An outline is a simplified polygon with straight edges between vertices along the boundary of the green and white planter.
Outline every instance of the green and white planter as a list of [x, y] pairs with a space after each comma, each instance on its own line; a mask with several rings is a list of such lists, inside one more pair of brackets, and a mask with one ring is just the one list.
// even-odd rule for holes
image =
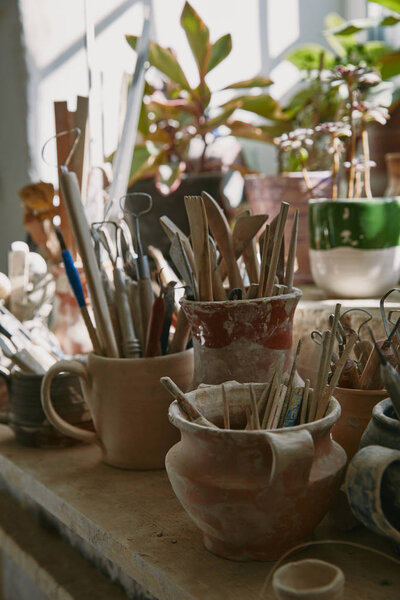
[[400, 279], [400, 197], [393, 198], [350, 199], [310, 199], [309, 204], [310, 258], [312, 275], [316, 285], [333, 297], [357, 298], [381, 296], [389, 289], [397, 286]]

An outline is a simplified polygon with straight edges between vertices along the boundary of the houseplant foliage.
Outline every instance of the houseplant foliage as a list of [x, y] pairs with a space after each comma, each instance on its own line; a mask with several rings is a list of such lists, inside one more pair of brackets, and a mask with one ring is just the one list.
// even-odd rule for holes
[[[183, 173], [215, 170], [215, 164], [208, 163], [208, 150], [218, 135], [229, 135], [271, 142], [271, 132], [268, 126], [257, 126], [234, 117], [238, 109], [278, 122], [286, 119], [277, 101], [264, 91], [273, 81], [261, 76], [231, 84], [222, 90], [232, 90], [232, 98], [221, 103], [216, 102], [216, 93], [212, 92], [207, 83], [208, 74], [228, 57], [232, 49], [231, 34], [226, 34], [215, 41], [211, 42], [209, 29], [190, 4], [186, 1], [181, 16], [180, 23], [184, 31], [197, 67], [197, 83], [192, 87], [173, 49], [162, 47], [154, 42], [150, 43], [148, 58], [149, 65], [155, 68], [159, 77], [159, 82], [155, 84], [151, 69], [147, 70], [145, 92], [139, 123], [140, 142], [136, 146], [133, 158], [130, 185], [141, 178], [154, 177], [157, 189], [164, 194], [168, 194], [179, 186]], [[194, 141], [202, 143], [202, 150], [198, 159], [192, 160], [190, 152]], [[134, 50], [138, 40], [137, 36], [127, 35], [127, 41]]]

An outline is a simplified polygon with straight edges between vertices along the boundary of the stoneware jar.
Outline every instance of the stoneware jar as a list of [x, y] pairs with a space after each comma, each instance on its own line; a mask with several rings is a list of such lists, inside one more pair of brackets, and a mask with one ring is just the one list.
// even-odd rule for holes
[[[25, 373], [15, 368], [12, 372], [0, 367], [0, 376], [6, 381], [8, 392], [8, 401], [6, 410], [0, 415], [0, 422], [8, 425], [13, 430], [17, 442], [23, 445], [46, 448], [64, 447], [76, 444], [77, 440], [60, 433], [47, 419], [41, 404], [41, 387], [44, 375]], [[90, 429], [92, 424], [89, 410], [84, 400], [78, 378], [74, 375], [68, 374], [61, 374], [54, 378], [51, 385], [51, 392], [55, 406], [60, 415], [72, 426], [78, 426], [84, 429]]]
[[306, 559], [288, 563], [280, 567], [274, 572], [272, 584], [275, 595], [278, 600], [341, 600], [344, 596], [345, 577], [343, 572], [340, 568], [333, 564], [328, 562], [316, 559]]
[[[174, 491], [185, 510], [202, 532], [205, 547], [216, 555], [235, 560], [274, 560], [298, 542], [309, 535], [327, 512], [332, 498], [340, 486], [346, 462], [345, 451], [331, 439], [330, 430], [340, 415], [340, 405], [332, 397], [326, 417], [313, 423], [271, 431], [238, 429], [245, 424], [245, 409], [248, 404], [248, 386], [230, 384], [228, 393], [232, 430], [216, 429], [198, 425], [184, 418], [176, 401], [171, 404], [169, 411], [170, 420], [181, 432], [181, 441], [171, 448], [166, 457], [166, 469]], [[186, 394], [206, 417], [219, 427], [223, 426], [221, 386], [205, 386]], [[254, 384], [256, 399], [260, 397], [265, 384]]]
[[386, 398], [374, 406], [372, 413], [372, 417], [360, 441], [360, 448], [372, 445], [378, 445], [394, 449], [400, 450], [400, 422], [396, 417], [392, 403], [391, 398]]
[[[166, 451], [177, 441], [177, 433], [168, 421], [168, 409], [171, 397], [160, 383], [160, 377], [169, 376], [184, 390], [188, 389], [193, 377], [193, 350], [188, 350], [183, 352], [153, 358], [121, 359], [103, 357], [89, 353], [87, 367], [76, 361], [60, 361], [50, 368], [44, 378], [42, 388], [42, 404], [47, 417], [54, 426], [64, 434], [83, 441], [97, 443], [101, 448], [104, 462], [112, 466], [129, 469], [163, 469]], [[52, 400], [50, 387], [54, 376], [61, 372], [68, 372], [76, 375], [81, 379], [84, 395], [91, 412], [96, 432], [84, 432], [66, 422], [57, 412]]]
[[285, 373], [290, 370], [292, 358], [292, 333], [294, 312], [302, 293], [295, 287], [293, 292], [279, 296], [249, 300], [200, 302], [182, 299], [181, 304], [191, 328], [195, 360], [193, 388], [201, 383], [216, 384], [231, 380], [242, 382], [264, 382], [270, 380], [278, 362], [283, 359]]
[[383, 399], [387, 396], [387, 390], [361, 390], [336, 387], [334, 393], [335, 397], [341, 405], [341, 417], [332, 429], [333, 439], [343, 447], [347, 454], [349, 460], [355, 455], [359, 448], [361, 438], [368, 425], [372, 415], [374, 407]]
[[375, 445], [371, 445], [360, 450], [351, 461], [348, 468], [345, 485], [346, 491], [350, 506], [355, 516], [367, 527], [377, 533], [391, 538], [396, 544], [400, 544], [400, 451]]
[[354, 298], [382, 296], [388, 289], [396, 286], [400, 276], [400, 197], [393, 198], [353, 199], [339, 199], [335, 201], [328, 199], [310, 199], [309, 204], [310, 232], [310, 255], [312, 275], [317, 286], [333, 297]]

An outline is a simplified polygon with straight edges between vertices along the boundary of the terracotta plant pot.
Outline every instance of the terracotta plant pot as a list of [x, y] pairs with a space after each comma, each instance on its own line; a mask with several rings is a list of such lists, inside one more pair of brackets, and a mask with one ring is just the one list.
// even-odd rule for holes
[[276, 597], [280, 600], [342, 600], [344, 592], [345, 578], [342, 570], [334, 564], [316, 559], [305, 559], [294, 562], [287, 563], [276, 570], [273, 576], [273, 587]]
[[[160, 469], [164, 467], [165, 452], [177, 441], [177, 433], [168, 421], [168, 409], [171, 397], [159, 382], [161, 376], [169, 376], [184, 390], [188, 389], [193, 377], [193, 350], [188, 350], [180, 353], [151, 358], [129, 359], [120, 359], [108, 358], [89, 354], [87, 367], [76, 361], [60, 361], [50, 368], [44, 378], [42, 388], [42, 404], [47, 417], [54, 426], [64, 434], [86, 442], [96, 442], [101, 448], [104, 462], [112, 466], [128, 469]], [[93, 417], [95, 432], [84, 432], [69, 424], [56, 412], [51, 396], [50, 385], [55, 375], [64, 371], [72, 373], [81, 378], [84, 395]]]
[[[298, 268], [294, 280], [296, 284], [311, 283], [312, 279], [309, 255], [310, 238], [309, 237], [308, 202], [310, 195], [305, 184], [302, 172], [290, 172], [274, 176], [250, 175], [246, 176], [244, 186], [247, 201], [254, 213], [267, 213], [272, 218], [279, 213], [281, 201], [287, 201], [291, 206], [288, 216], [288, 221], [285, 231], [285, 247], [288, 248], [290, 239], [291, 224], [294, 216], [294, 208], [300, 209], [297, 251]], [[331, 177], [329, 171], [309, 172], [309, 178], [316, 197], [328, 197], [331, 193]]]
[[386, 398], [375, 405], [372, 412], [372, 417], [367, 427], [362, 436], [360, 443], [360, 448], [372, 445], [378, 445], [394, 449], [400, 450], [400, 422], [396, 417], [392, 403], [391, 398]]
[[[245, 424], [245, 409], [248, 404], [248, 386], [230, 384], [229, 396], [232, 430], [215, 429], [198, 425], [184, 419], [176, 401], [169, 408], [170, 421], [181, 431], [181, 441], [168, 452], [166, 459], [167, 473], [175, 493], [185, 510], [202, 532], [205, 547], [216, 555], [235, 560], [275, 560], [291, 547], [309, 535], [327, 512], [332, 498], [340, 486], [347, 458], [342, 448], [331, 440], [330, 429], [340, 416], [340, 405], [332, 398], [326, 417], [313, 423], [271, 431], [237, 429]], [[187, 394], [205, 417], [221, 427], [223, 422], [223, 410], [220, 386], [204, 386]], [[260, 397], [265, 384], [254, 384], [256, 399]]]
[[367, 527], [373, 531], [391, 538], [399, 545], [400, 541], [400, 451], [375, 445], [371, 445], [360, 450], [353, 458], [348, 468], [345, 486], [350, 506], [355, 516]]
[[[43, 375], [23, 373], [17, 369], [9, 373], [4, 369], [0, 369], [0, 376], [6, 380], [8, 391], [8, 400], [7, 411], [1, 415], [0, 421], [10, 427], [15, 434], [16, 441], [22, 445], [46, 448], [66, 447], [76, 444], [77, 440], [64, 435], [54, 428], [46, 418], [41, 403], [41, 387], [43, 379]], [[74, 375], [60, 374], [52, 381], [51, 391], [55, 406], [62, 417], [72, 426], [79, 426], [90, 430], [92, 423], [88, 407], [84, 401], [78, 378]]]
[[314, 199], [309, 201], [310, 233], [310, 256], [312, 273], [316, 285], [332, 297], [354, 298], [382, 296], [387, 290], [397, 285], [400, 277], [400, 198], [379, 198], [365, 199], [339, 199], [335, 201], [328, 199]]
[[201, 383], [216, 384], [232, 379], [241, 382], [264, 382], [270, 380], [278, 361], [283, 355], [285, 372], [290, 370], [292, 358], [292, 331], [294, 312], [302, 293], [295, 287], [292, 293], [272, 297], [249, 300], [200, 302], [182, 299], [181, 304], [191, 328], [195, 360], [194, 388]]
[[332, 430], [333, 439], [343, 447], [349, 460], [355, 455], [359, 448], [361, 438], [371, 418], [375, 405], [388, 395], [386, 390], [363, 390], [351, 389], [336, 387], [334, 393], [335, 397], [339, 402], [341, 406], [341, 417], [335, 425]]

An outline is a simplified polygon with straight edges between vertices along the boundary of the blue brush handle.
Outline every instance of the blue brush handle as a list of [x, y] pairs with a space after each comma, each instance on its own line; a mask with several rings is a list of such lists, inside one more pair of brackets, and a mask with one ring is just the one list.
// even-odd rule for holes
[[65, 267], [66, 273], [70, 284], [73, 291], [79, 307], [81, 308], [86, 306], [83, 290], [79, 275], [71, 255], [67, 249], [62, 252], [62, 256]]

